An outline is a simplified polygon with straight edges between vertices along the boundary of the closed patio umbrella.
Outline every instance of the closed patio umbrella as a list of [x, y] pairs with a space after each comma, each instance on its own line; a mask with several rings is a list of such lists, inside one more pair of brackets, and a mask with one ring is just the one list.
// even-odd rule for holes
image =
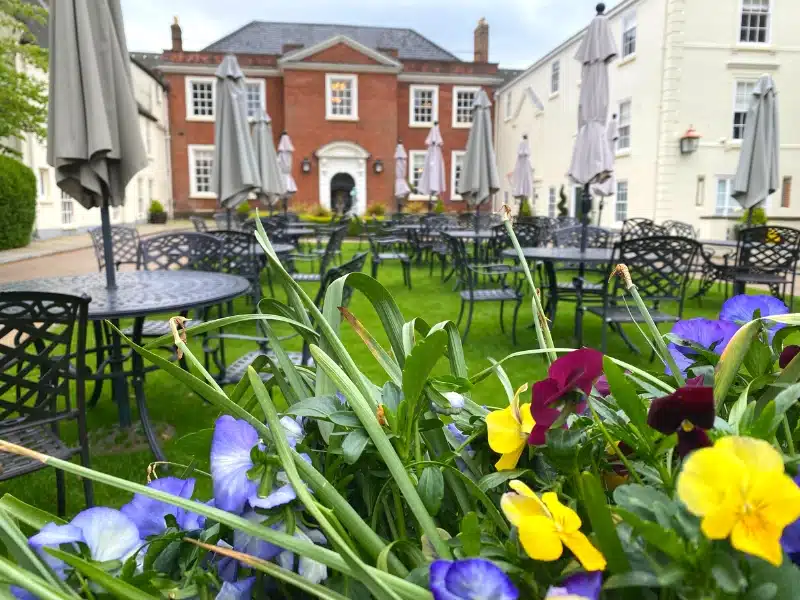
[[216, 192], [219, 204], [228, 211], [228, 227], [230, 228], [230, 211], [246, 200], [250, 192], [257, 192], [260, 186], [259, 170], [249, 127], [244, 76], [234, 55], [226, 55], [216, 70], [216, 103], [214, 156], [212, 170], [212, 188]]
[[395, 162], [395, 178], [394, 195], [397, 202], [398, 213], [402, 212], [403, 203], [411, 192], [410, 188], [406, 179], [407, 161], [407, 152], [399, 139], [394, 156]]
[[527, 202], [533, 193], [533, 169], [530, 159], [530, 147], [527, 134], [524, 134], [518, 149], [517, 157], [511, 178], [512, 192], [512, 196], [520, 200], [520, 210], [523, 202]]
[[777, 190], [779, 185], [779, 122], [776, 86], [772, 77], [766, 74], [761, 76], [754, 88], [745, 123], [745, 130], [742, 142], [738, 166], [733, 183], [733, 198], [748, 212], [748, 224], [752, 215], [752, 209]]
[[442, 152], [443, 142], [437, 120], [431, 129], [425, 141], [427, 149], [423, 169], [417, 187], [418, 193], [429, 196], [429, 213], [432, 209], [433, 196], [438, 196], [446, 190], [445, 182], [444, 161]]
[[127, 49], [119, 0], [100, 0], [90, 3], [83, 0], [60, 0], [49, 5], [49, 62], [48, 163], [55, 169], [57, 185], [67, 194], [87, 208], [100, 207], [107, 285], [110, 289], [116, 287], [115, 271], [109, 213], [109, 206], [120, 206], [124, 204], [126, 184], [148, 164], [138, 120], [138, 109], [132, 86], [129, 55]]
[[286, 190], [283, 196], [283, 201], [284, 215], [288, 210], [288, 201], [297, 191], [296, 183], [292, 175], [293, 159], [294, 148], [291, 139], [286, 131], [283, 131], [280, 138], [278, 148], [278, 163], [283, 174], [284, 184]]
[[[472, 112], [472, 123], [464, 156], [457, 191], [476, 211], [475, 230], [479, 230], [479, 218], [480, 206], [487, 201], [500, 187], [500, 179], [496, 164], [496, 157], [492, 140], [492, 131], [490, 110], [491, 104], [485, 91], [481, 89], [478, 93], [474, 102]], [[478, 239], [476, 235], [476, 257]]]
[[[602, 212], [604, 207], [604, 198], [614, 196], [616, 185], [615, 177], [613, 175], [601, 183], [596, 183], [591, 186], [591, 190], [593, 194], [601, 198], [598, 207], [598, 216], [597, 225], [601, 225]], [[617, 115], [614, 114], [608, 124], [607, 129], [607, 139], [613, 157], [616, 151], [616, 145], [618, 137], [618, 124]]]
[[259, 172], [260, 186], [257, 191], [258, 195], [270, 208], [270, 213], [276, 201], [286, 193], [283, 174], [280, 169], [274, 145], [271, 124], [271, 119], [265, 111], [261, 111], [257, 118], [252, 132], [254, 151], [256, 156]]
[[594, 183], [601, 183], [611, 176], [613, 169], [613, 153], [608, 143], [607, 132], [609, 97], [609, 82], [608, 65], [615, 57], [617, 52], [614, 40], [607, 20], [604, 15], [605, 5], [601, 3], [597, 5], [597, 14], [590, 24], [583, 38], [575, 57], [582, 65], [581, 87], [579, 101], [578, 129], [569, 172], [570, 179], [583, 186], [581, 252], [586, 249], [586, 230], [591, 209], [591, 195], [588, 188]]

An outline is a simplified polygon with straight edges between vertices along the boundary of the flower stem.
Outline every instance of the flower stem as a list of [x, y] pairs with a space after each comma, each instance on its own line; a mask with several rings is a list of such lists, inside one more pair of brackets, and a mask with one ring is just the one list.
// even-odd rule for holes
[[590, 402], [590, 408], [593, 418], [600, 429], [607, 444], [613, 449], [615, 453], [624, 465], [633, 479], [641, 485], [645, 484], [618, 446], [613, 440], [602, 422]]
[[685, 379], [681, 371], [664, 343], [662, 334], [653, 320], [646, 305], [640, 295], [637, 288], [631, 279], [629, 271], [625, 265], [619, 264], [615, 269], [612, 275], [618, 275], [622, 278], [626, 291], [630, 293], [632, 297], [650, 330], [653, 336], [655, 348], [663, 361], [669, 366], [670, 370], [679, 386], [685, 386]]
[[555, 348], [551, 334], [538, 292], [531, 273], [527, 260], [524, 255], [508, 215], [508, 207], [503, 207], [503, 221], [512, 244], [516, 252], [528, 283], [531, 289], [532, 297], [532, 306], [535, 330], [540, 348], [548, 350], [546, 356], [549, 365], [556, 359], [556, 355], [553, 349]]
[[782, 420], [784, 432], [786, 439], [788, 451], [789, 456], [794, 456], [796, 453], [793, 440], [791, 429], [786, 415], [784, 415]]
[[393, 488], [392, 492], [395, 510], [394, 510], [396, 522], [400, 539], [407, 539], [408, 536], [406, 528], [403, 503], [402, 502], [401, 496], [397, 490]]

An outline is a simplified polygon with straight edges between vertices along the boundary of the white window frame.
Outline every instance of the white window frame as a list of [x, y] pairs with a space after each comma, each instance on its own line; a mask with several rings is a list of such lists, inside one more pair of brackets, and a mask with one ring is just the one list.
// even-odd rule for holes
[[737, 24], [736, 37], [737, 43], [738, 45], [762, 47], [767, 46], [771, 44], [771, 37], [773, 20], [774, 0], [769, 0], [768, 4], [766, 34], [764, 42], [741, 41], [742, 25], [742, 18], [744, 14], [745, 4], [745, 0], [740, 0]]
[[[197, 153], [207, 151], [213, 153], [214, 149], [214, 145], [188, 145], [188, 166], [190, 181], [190, 198], [216, 198], [216, 194], [212, 190], [208, 192], [199, 192], [197, 189], [196, 172], [195, 168], [196, 156]], [[212, 184], [210, 180], [210, 187]]]
[[[326, 120], [345, 121], [358, 121], [358, 77], [356, 74], [334, 73], [326, 73], [325, 78], [325, 92]], [[331, 83], [339, 80], [349, 81], [351, 86], [351, 115], [343, 115], [333, 114], [332, 110]]]
[[[630, 188], [628, 180], [617, 180], [615, 188], [614, 217], [616, 223], [621, 223], [627, 220], [629, 211], [629, 202]], [[624, 219], [619, 219], [618, 216], [620, 202], [619, 201], [619, 191], [621, 185], [624, 185], [625, 195], [625, 200], [624, 204], [625, 210]]]
[[[734, 80], [733, 93], [733, 108], [731, 117], [732, 119], [729, 126], [730, 138], [734, 144], [741, 144], [746, 126], [746, 115], [749, 109], [749, 97], [752, 96], [752, 93], [748, 95], [748, 107], [743, 111], [737, 110], [738, 106], [738, 92], [739, 84], [746, 84], [754, 87], [756, 85], [757, 81], [753, 79], [742, 78]], [[736, 113], [745, 112], [745, 117], [744, 122], [742, 125], [742, 137], [736, 138], [734, 130]]]
[[[618, 135], [616, 147], [616, 154], [626, 154], [631, 151], [632, 143], [632, 98], [626, 98], [619, 101], [617, 109], [618, 119], [617, 129]], [[622, 117], [623, 116], [622, 107], [627, 104], [629, 108], [628, 122], [623, 122]], [[623, 137], [621, 130], [626, 127], [628, 128], [627, 137], [627, 146], [622, 146]]]
[[[267, 110], [266, 105], [266, 81], [263, 79], [245, 78], [245, 85], [257, 84], [260, 88], [261, 102], [261, 109], [265, 111]], [[250, 116], [248, 113], [248, 121], [254, 121], [256, 116]], [[249, 98], [246, 96], [248, 104], [247, 106], [249, 112]]]
[[473, 86], [454, 86], [452, 90], [452, 128], [456, 129], [461, 128], [471, 128], [472, 124], [471, 107], [470, 110], [470, 121], [466, 123], [460, 122], [457, 121], [457, 117], [458, 97], [459, 93], [474, 93], [476, 99], [481, 87]]
[[505, 113], [504, 117], [505, 121], [509, 121], [512, 117], [513, 107], [513, 90], [509, 89], [506, 93], [505, 100]]
[[466, 152], [462, 150], [451, 150], [451, 169], [450, 186], [451, 192], [450, 197], [451, 201], [462, 201], [462, 196], [457, 192], [456, 169], [456, 163], [459, 158], [462, 162], [462, 172], [463, 170], [463, 158]]
[[[431, 128], [439, 119], [439, 85], [409, 85], [409, 127], [426, 128]], [[433, 91], [432, 101], [433, 103], [431, 118], [431, 122], [419, 122], [415, 120], [415, 91]]]
[[[217, 100], [216, 97], [216, 81], [215, 77], [185, 77], [185, 89], [186, 121], [193, 121], [212, 122], [215, 120]], [[194, 115], [193, 104], [192, 84], [195, 83], [210, 83], [212, 96], [212, 115]]]
[[557, 59], [551, 62], [550, 75], [550, 95], [551, 97], [555, 96], [560, 93], [561, 74], [560, 65], [560, 59]]
[[557, 191], [555, 186], [551, 186], [548, 190], [548, 217], [553, 218], [557, 217], [558, 204], [557, 197]]
[[[637, 15], [635, 10], [631, 10], [622, 17], [622, 31], [620, 47], [621, 57], [624, 60], [632, 60], [636, 55], [636, 49], [638, 41], [637, 36], [638, 32], [637, 27]], [[633, 50], [626, 53], [625, 43], [627, 34], [633, 30]]]
[[143, 119], [144, 132], [144, 136], [146, 155], [151, 158], [153, 153], [153, 145], [151, 123], [149, 119]]
[[41, 167], [37, 169], [37, 198], [40, 200], [46, 200], [48, 196], [49, 182], [49, 168], [45, 167]]
[[[714, 215], [726, 217], [736, 214], [739, 206], [735, 199], [731, 195], [734, 177], [733, 175], [715, 175], [714, 202]], [[726, 181], [725, 200], [724, 204], [720, 207], [720, 183]]]
[[408, 150], [408, 168], [407, 179], [412, 189], [412, 193], [409, 197], [410, 200], [429, 200], [429, 196], [417, 193], [416, 190], [416, 182], [414, 178], [414, 167], [415, 159], [418, 155], [424, 165], [426, 150]]

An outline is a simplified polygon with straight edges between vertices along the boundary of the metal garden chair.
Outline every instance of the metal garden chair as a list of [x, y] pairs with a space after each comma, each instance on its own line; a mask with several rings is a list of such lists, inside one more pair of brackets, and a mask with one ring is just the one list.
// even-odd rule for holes
[[[120, 266], [126, 264], [133, 265], [137, 270], [139, 267], [139, 252], [140, 236], [135, 228], [123, 226], [111, 226], [111, 237], [116, 269], [119, 270]], [[89, 230], [96, 259], [98, 263], [98, 270], [103, 271], [105, 267], [105, 259], [102, 229], [100, 226]]]
[[632, 218], [624, 221], [620, 234], [621, 240], [651, 236], [665, 236], [669, 234], [665, 228], [656, 224], [653, 220], [641, 218]]
[[388, 231], [381, 233], [375, 233], [367, 229], [367, 234], [369, 242], [371, 254], [371, 274], [373, 278], [377, 279], [380, 265], [388, 261], [396, 261], [400, 263], [403, 275], [404, 284], [410, 289], [412, 289], [411, 277], [411, 257], [408, 251], [408, 243], [407, 238]]
[[[49, 293], [10, 292], [0, 294], [0, 438], [36, 451], [65, 460], [78, 455], [83, 466], [90, 467], [89, 446], [85, 411], [86, 340], [89, 298]], [[0, 482], [44, 468], [45, 464], [31, 457], [0, 453]], [[57, 513], [62, 517], [66, 512], [66, 491], [63, 471], [56, 470]], [[60, 437], [60, 425], [67, 421], [76, 421], [78, 433], [78, 446], [67, 445]], [[92, 481], [84, 477], [83, 486], [87, 506], [93, 506]], [[70, 384], [75, 382], [73, 399]]]
[[193, 215], [189, 217], [189, 219], [193, 226], [195, 231], [198, 232], [204, 233], [209, 231], [208, 225], [205, 219], [201, 217]]

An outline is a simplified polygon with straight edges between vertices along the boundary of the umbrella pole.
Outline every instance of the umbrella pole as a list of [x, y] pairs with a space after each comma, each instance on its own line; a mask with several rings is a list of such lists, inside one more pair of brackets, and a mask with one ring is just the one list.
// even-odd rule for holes
[[101, 207], [101, 225], [103, 241], [103, 246], [105, 265], [107, 289], [116, 289], [116, 276], [111, 229], [109, 207], [105, 201]]
[[754, 207], [750, 207], [748, 210], [747, 214], [746, 225], [748, 228], [752, 226], [752, 219]]
[[[576, 297], [575, 328], [576, 338], [579, 346], [582, 346], [583, 339], [582, 330], [583, 304], [583, 288], [585, 269], [585, 262], [579, 261], [578, 275], [573, 282], [575, 287]], [[588, 229], [592, 199], [590, 191], [590, 185], [588, 182], [583, 189], [581, 201], [581, 233], [580, 250], [581, 254], [586, 252], [588, 240]]]
[[474, 249], [474, 255], [476, 264], [480, 262], [479, 257], [479, 241], [478, 236], [480, 224], [480, 218], [479, 220], [480, 212], [480, 202], [476, 206], [475, 223], [474, 228], [475, 232]]
[[604, 199], [605, 198], [601, 197], [598, 208], [598, 217], [597, 226], [601, 228], [601, 223], [602, 213], [604, 206]]

